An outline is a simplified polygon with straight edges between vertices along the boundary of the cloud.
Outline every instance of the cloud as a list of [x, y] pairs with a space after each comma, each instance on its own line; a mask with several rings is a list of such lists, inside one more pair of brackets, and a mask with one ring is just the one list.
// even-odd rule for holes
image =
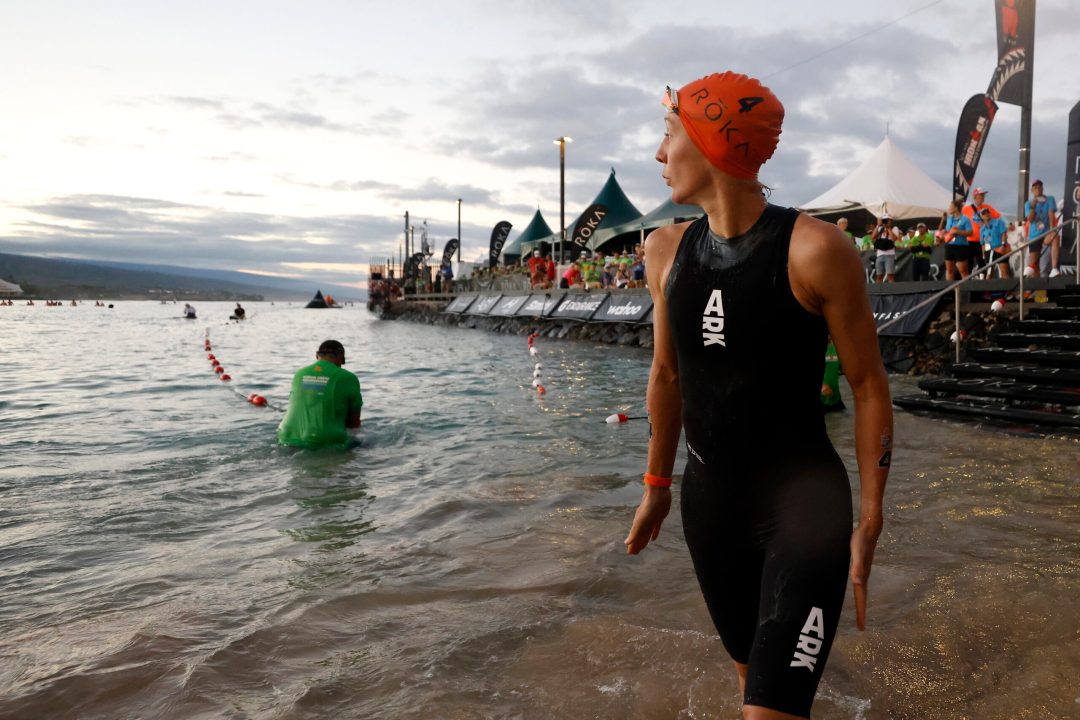
[[245, 267], [269, 273], [291, 272], [289, 263], [312, 264], [310, 272], [334, 281], [355, 282], [356, 274], [333, 269], [342, 263], [366, 263], [371, 256], [383, 257], [387, 246], [395, 245], [400, 232], [397, 219], [357, 215], [305, 217], [238, 212], [153, 198], [101, 195], [73, 195], [23, 207], [37, 219], [17, 224], [17, 233], [0, 238], [0, 250], [11, 252], [109, 260], [122, 258], [126, 261], [220, 269]]

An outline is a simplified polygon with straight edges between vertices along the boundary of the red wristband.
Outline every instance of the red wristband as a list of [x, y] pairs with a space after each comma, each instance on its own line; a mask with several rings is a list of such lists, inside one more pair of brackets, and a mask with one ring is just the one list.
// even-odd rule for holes
[[644, 475], [644, 483], [651, 486], [663, 488], [667, 488], [671, 486], [672, 482], [672, 478], [659, 476], [646, 472]]

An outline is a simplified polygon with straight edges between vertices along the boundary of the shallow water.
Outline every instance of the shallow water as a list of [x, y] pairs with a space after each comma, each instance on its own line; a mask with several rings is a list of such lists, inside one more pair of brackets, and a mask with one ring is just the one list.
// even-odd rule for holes
[[[361, 307], [310, 312], [297, 305], [252, 304], [244, 324], [228, 324], [229, 304], [199, 303], [200, 321], [183, 321], [175, 304], [119, 303], [115, 309], [0, 307], [0, 718], [736, 718], [739, 705], [736, 680], [696, 588], [676, 511], [656, 544], [636, 559], [625, 556], [622, 543], [640, 492], [646, 425], [605, 426], [608, 413], [641, 411], [650, 355], [641, 349], [538, 340], [548, 395], [537, 398], [525, 338], [373, 320]], [[1061, 718], [1078, 716], [1080, 584], [1080, 442], [897, 413], [895, 463], [886, 496], [886, 526], [874, 567], [868, 632], [858, 634], [849, 602], [815, 707], [815, 718]], [[292, 372], [329, 336], [342, 340], [365, 393], [362, 448], [343, 453], [294, 451], [273, 442], [279, 411], [251, 407], [240, 397], [257, 391], [284, 405]], [[830, 434], [852, 472], [851, 412], [828, 418]], [[218, 382], [202, 350], [205, 332], [234, 382]], [[912, 391], [911, 379], [895, 378], [893, 392]]]

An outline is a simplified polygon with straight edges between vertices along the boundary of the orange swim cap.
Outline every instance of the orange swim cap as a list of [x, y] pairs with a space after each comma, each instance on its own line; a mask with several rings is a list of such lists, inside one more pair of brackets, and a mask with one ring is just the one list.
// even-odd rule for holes
[[759, 169], [773, 154], [778, 143], [785, 110], [774, 94], [757, 80], [744, 75], [728, 71], [714, 74], [687, 84], [674, 93], [670, 88], [664, 99], [665, 106], [678, 115], [684, 128], [695, 145], [715, 167], [739, 179], [756, 179]]

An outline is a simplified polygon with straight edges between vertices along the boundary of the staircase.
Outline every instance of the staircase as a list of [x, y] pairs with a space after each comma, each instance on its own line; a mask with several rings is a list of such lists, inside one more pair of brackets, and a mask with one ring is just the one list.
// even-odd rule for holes
[[892, 402], [899, 407], [916, 411], [1004, 421], [1014, 424], [1034, 424], [1047, 427], [1080, 429], [1080, 284], [1047, 291], [1055, 306], [1034, 306], [1027, 310], [1027, 319], [1012, 323], [1010, 331], [993, 335], [989, 338], [997, 347], [971, 348], [966, 352], [970, 361], [951, 365], [949, 377], [921, 379], [918, 387], [927, 394], [896, 397]]

